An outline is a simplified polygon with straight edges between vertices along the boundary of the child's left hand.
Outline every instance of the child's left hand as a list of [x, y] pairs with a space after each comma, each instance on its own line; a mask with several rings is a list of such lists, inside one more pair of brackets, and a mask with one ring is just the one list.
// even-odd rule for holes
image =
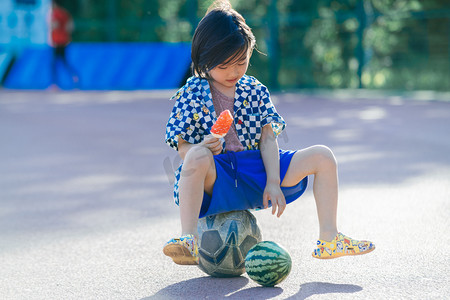
[[284, 211], [286, 207], [286, 203], [284, 195], [281, 190], [279, 184], [272, 184], [268, 183], [265, 188], [263, 196], [263, 202], [264, 208], [268, 208], [269, 199], [272, 205], [272, 215], [274, 215], [278, 207], [278, 209], [277, 217], [280, 217]]

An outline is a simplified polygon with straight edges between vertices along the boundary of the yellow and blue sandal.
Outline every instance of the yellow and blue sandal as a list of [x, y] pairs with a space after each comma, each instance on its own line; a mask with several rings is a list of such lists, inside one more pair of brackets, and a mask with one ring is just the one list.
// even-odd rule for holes
[[343, 256], [356, 255], [360, 255], [365, 254], [371, 252], [375, 249], [375, 245], [371, 242], [362, 240], [363, 241], [356, 240], [346, 236], [341, 233], [338, 233], [332, 242], [328, 242], [321, 240], [317, 240], [317, 247], [312, 254], [313, 257], [320, 259], [330, 259], [339, 257]]
[[177, 238], [171, 240], [166, 243], [163, 249], [163, 253], [167, 256], [171, 257], [176, 264], [183, 265], [198, 265], [199, 261], [198, 245], [197, 240], [193, 234], [189, 234], [181, 237]]

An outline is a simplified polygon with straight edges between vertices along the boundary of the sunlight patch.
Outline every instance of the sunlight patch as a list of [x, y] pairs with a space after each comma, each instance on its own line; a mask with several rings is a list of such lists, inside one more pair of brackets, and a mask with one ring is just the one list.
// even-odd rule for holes
[[373, 106], [374, 107], [370, 107], [362, 111], [358, 114], [358, 117], [362, 120], [366, 120], [370, 121], [383, 119], [386, 118], [387, 114], [384, 108], [383, 110], [382, 108]]

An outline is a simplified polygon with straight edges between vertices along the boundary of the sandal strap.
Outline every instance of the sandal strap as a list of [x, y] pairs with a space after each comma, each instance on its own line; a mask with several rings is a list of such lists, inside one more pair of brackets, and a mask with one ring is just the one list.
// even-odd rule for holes
[[188, 240], [194, 240], [194, 242], [198, 242], [197, 241], [194, 235], [190, 234], [186, 234], [188, 235], [184, 235], [179, 238], [174, 238], [167, 242], [166, 244], [170, 244], [177, 243]]
[[319, 239], [317, 242], [317, 246], [320, 247], [325, 247], [331, 250], [335, 250], [337, 246], [336, 244], [338, 239], [338, 236], [342, 233], [338, 233], [334, 239], [330, 242], [329, 242], [322, 240]]

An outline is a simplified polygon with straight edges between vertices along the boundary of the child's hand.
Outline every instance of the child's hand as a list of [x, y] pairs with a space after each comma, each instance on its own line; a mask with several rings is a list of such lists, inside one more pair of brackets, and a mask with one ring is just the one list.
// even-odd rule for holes
[[268, 208], [269, 199], [272, 205], [272, 214], [274, 215], [278, 206], [278, 210], [277, 217], [280, 217], [284, 211], [286, 207], [286, 203], [284, 195], [281, 190], [279, 184], [272, 184], [268, 183], [264, 191], [263, 198], [263, 202], [264, 208]]
[[206, 136], [202, 143], [204, 147], [208, 148], [212, 153], [214, 155], [220, 154], [222, 151], [222, 141], [215, 137], [210, 134]]

